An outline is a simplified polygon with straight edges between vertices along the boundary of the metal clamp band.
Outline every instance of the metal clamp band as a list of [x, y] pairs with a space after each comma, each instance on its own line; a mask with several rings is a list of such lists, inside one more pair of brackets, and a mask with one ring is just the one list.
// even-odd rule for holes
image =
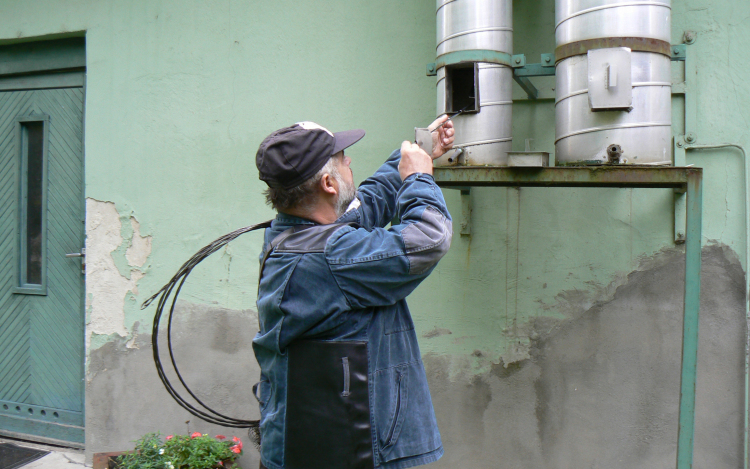
[[493, 63], [511, 67], [511, 55], [504, 52], [489, 50], [462, 50], [447, 53], [437, 57], [435, 64], [435, 71], [444, 66], [460, 63], [472, 63], [476, 62]]
[[669, 42], [657, 39], [638, 37], [609, 37], [601, 38], [591, 39], [564, 44], [556, 48], [555, 53], [555, 62], [557, 63], [564, 59], [578, 55], [586, 54], [589, 50], [622, 47], [626, 47], [635, 52], [647, 52], [658, 53], [671, 58], [672, 54], [671, 44]]

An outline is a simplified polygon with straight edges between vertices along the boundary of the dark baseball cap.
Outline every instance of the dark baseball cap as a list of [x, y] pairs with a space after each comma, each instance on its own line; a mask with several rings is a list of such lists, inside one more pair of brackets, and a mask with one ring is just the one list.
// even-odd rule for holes
[[256, 155], [256, 163], [259, 173], [259, 178], [267, 183], [271, 187], [289, 189], [302, 183], [317, 173], [329, 160], [332, 156], [359, 141], [365, 134], [364, 130], [352, 130], [334, 133], [314, 122], [300, 122], [291, 126], [277, 130], [264, 139], [260, 145]]

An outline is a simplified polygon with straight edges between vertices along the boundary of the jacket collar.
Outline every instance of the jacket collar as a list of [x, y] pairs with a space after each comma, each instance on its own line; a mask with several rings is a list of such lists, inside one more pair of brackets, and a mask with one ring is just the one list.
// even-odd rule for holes
[[277, 216], [272, 223], [272, 229], [276, 231], [283, 231], [291, 227], [301, 225], [316, 225], [317, 223], [311, 220], [299, 217], [281, 212], [278, 212]]

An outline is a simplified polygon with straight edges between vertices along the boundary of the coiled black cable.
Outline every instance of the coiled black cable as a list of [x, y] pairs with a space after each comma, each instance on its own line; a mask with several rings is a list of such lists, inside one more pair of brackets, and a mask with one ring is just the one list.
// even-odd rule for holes
[[[171, 396], [185, 409], [193, 415], [207, 422], [227, 427], [238, 428], [249, 428], [251, 437], [257, 437], [258, 441], [253, 443], [259, 444], [258, 420], [246, 420], [233, 418], [220, 413], [210, 408], [191, 391], [178, 369], [172, 349], [171, 335], [173, 315], [177, 298], [183, 285], [194, 267], [206, 258], [227, 244], [241, 235], [258, 229], [270, 227], [271, 220], [265, 222], [238, 229], [219, 238], [201, 249], [187, 261], [181, 267], [168, 283], [142, 304], [141, 309], [147, 308], [154, 300], [158, 298], [157, 306], [152, 329], [152, 345], [154, 362], [160, 379]], [[181, 384], [189, 394], [199, 405], [203, 410], [195, 406], [178, 393], [166, 375], [160, 357], [158, 339], [160, 322], [165, 308], [169, 302], [169, 307], [167, 333], [167, 345], [172, 366]]]

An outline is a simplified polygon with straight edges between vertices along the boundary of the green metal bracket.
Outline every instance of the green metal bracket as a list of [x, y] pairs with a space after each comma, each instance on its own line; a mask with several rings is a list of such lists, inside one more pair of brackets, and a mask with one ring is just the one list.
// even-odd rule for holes
[[[684, 134], [675, 136], [673, 144], [673, 166], [683, 167], [687, 164], [685, 153], [687, 145], [696, 143], [697, 139], [696, 131], [697, 115], [697, 88], [696, 84], [697, 76], [697, 65], [695, 60], [688, 60], [687, 46], [695, 42], [696, 33], [691, 33], [689, 43], [672, 45], [672, 61], [684, 63], [685, 82], [672, 84], [672, 95], [684, 95]], [[685, 191], [676, 191], [674, 197], [674, 243], [679, 244], [684, 243], [686, 238], [686, 196]]]
[[514, 68], [525, 67], [526, 65], [526, 58], [524, 54], [518, 54], [512, 56], [512, 60], [511, 65]]
[[492, 63], [509, 66], [512, 66], [512, 59], [510, 54], [503, 52], [488, 50], [461, 50], [447, 53], [437, 57], [435, 64], [435, 71], [445, 66], [460, 63], [472, 63], [476, 62], [487, 63]]
[[671, 45], [671, 54], [672, 52], [671, 59], [673, 61], [685, 61], [687, 53], [687, 44], [679, 44], [677, 45]]
[[540, 93], [527, 77], [544, 76], [553, 76], [555, 72], [555, 64], [554, 53], [541, 54], [541, 63], [528, 64], [524, 54], [511, 55], [501, 52], [486, 50], [466, 50], [448, 53], [438, 57], [436, 62], [426, 64], [426, 76], [436, 76], [439, 68], [458, 63], [469, 63], [476, 62], [495, 63], [510, 66], [514, 71], [514, 79], [527, 94], [530, 99], [537, 99]]
[[516, 82], [527, 94], [530, 99], [537, 99], [540, 93], [527, 77], [548, 76], [555, 76], [555, 70], [554, 54], [541, 54], [541, 63], [529, 64], [526, 63], [525, 55], [521, 54], [513, 56], [513, 63], [514, 73], [513, 77]]
[[531, 81], [524, 77], [515, 75], [515, 72], [513, 77], [517, 84], [526, 92], [529, 99], [537, 99], [539, 94], [538, 90], [531, 82]]
[[492, 63], [509, 66], [513, 65], [515, 56], [511, 57], [508, 53], [491, 50], [462, 50], [447, 53], [437, 57], [436, 62], [427, 64], [426, 71], [426, 76], [435, 76], [440, 68], [450, 65], [461, 63]]

